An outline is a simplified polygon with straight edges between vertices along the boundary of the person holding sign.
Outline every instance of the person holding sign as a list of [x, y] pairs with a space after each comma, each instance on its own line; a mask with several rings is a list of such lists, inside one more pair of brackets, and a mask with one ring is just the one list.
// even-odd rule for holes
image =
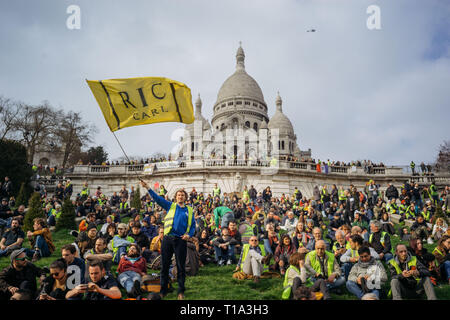
[[161, 289], [160, 294], [163, 298], [168, 292], [169, 276], [169, 269], [173, 254], [175, 254], [177, 269], [178, 297], [179, 301], [184, 299], [185, 283], [186, 271], [185, 266], [187, 251], [187, 240], [194, 236], [196, 225], [193, 212], [193, 208], [184, 204], [188, 199], [187, 193], [182, 189], [177, 190], [175, 194], [176, 202], [167, 201], [151, 189], [147, 182], [141, 180], [141, 185], [148, 190], [148, 192], [158, 205], [168, 212], [164, 219], [164, 235], [161, 246], [161, 257], [162, 261], [161, 276]]

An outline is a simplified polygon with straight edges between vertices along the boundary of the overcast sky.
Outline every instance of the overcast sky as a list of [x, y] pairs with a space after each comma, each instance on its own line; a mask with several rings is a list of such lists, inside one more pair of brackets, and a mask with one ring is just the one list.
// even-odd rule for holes
[[[303, 1], [281, 0], [214, 1], [210, 0], [120, 1], [105, 0], [87, 1], [35, 1], [16, 0], [0, 2], [0, 95], [35, 105], [47, 100], [56, 107], [82, 112], [83, 118], [96, 124], [99, 130], [94, 145], [104, 145], [112, 160], [123, 155], [107, 125], [85, 79], [95, 80], [147, 76], [163, 76], [183, 82], [191, 88], [193, 101], [200, 92], [203, 103], [203, 115], [210, 121], [220, 86], [235, 70], [235, 54], [241, 40], [246, 57], [246, 70], [260, 85], [271, 116], [275, 113], [275, 98], [278, 90], [283, 100], [283, 112], [291, 119], [301, 151], [311, 148], [313, 158], [337, 160], [369, 159], [391, 165], [409, 164], [412, 158], [416, 163], [434, 161], [440, 144], [450, 138], [450, 2], [445, 0], [405, 0]], [[168, 152], [178, 143], [171, 140], [172, 131], [185, 125], [177, 123], [160, 123], [123, 129], [115, 133], [129, 155], [148, 156], [155, 152]], [[81, 8], [81, 30], [70, 30], [66, 27], [67, 7], [73, 3]], [[381, 30], [369, 30], [366, 24], [368, 17], [367, 6], [377, 4], [381, 11]], [[305, 32], [313, 27], [317, 32]]]

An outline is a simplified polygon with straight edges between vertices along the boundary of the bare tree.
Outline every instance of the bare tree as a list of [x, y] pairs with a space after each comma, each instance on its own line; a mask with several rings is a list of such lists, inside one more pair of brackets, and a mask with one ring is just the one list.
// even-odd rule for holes
[[38, 146], [50, 146], [54, 143], [50, 140], [53, 130], [57, 126], [56, 117], [56, 113], [52, 107], [46, 101], [43, 104], [36, 107], [24, 104], [21, 108], [20, 112], [14, 122], [14, 125], [17, 131], [21, 133], [23, 142], [27, 150], [27, 158], [29, 162], [32, 162]]
[[0, 141], [6, 138], [15, 132], [16, 133], [15, 122], [18, 117], [21, 105], [22, 103], [11, 100], [11, 99], [0, 96]]
[[62, 165], [64, 169], [67, 164], [71, 164], [73, 163], [68, 163], [71, 158], [72, 154], [79, 153], [82, 147], [87, 145], [92, 142], [92, 136], [99, 130], [93, 125], [83, 122], [80, 113], [71, 111], [65, 115], [63, 111], [59, 111], [58, 124], [53, 130], [53, 135], [55, 143], [60, 148], [63, 153], [63, 160]]
[[440, 146], [435, 166], [438, 171], [450, 171], [450, 140], [448, 140], [443, 142]]

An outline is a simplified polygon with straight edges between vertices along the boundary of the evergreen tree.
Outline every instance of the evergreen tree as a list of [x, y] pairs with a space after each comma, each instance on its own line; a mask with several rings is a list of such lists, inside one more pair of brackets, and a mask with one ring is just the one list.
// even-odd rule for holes
[[36, 218], [42, 218], [46, 219], [47, 218], [45, 213], [42, 207], [40, 194], [38, 192], [34, 192], [31, 197], [29, 201], [29, 206], [28, 210], [25, 215], [24, 222], [24, 231], [33, 231], [33, 220]]
[[133, 202], [131, 203], [131, 207], [135, 208], [139, 213], [142, 208], [141, 203], [140, 187], [138, 186], [134, 193]]
[[438, 205], [437, 207], [436, 205], [436, 210], [434, 215], [433, 215], [432, 219], [433, 225], [436, 222], [437, 218], [442, 218], [447, 224], [447, 226], [449, 222], [447, 217], [445, 213], [442, 208], [442, 205]]
[[71, 230], [76, 229], [75, 216], [76, 216], [75, 212], [75, 208], [71, 200], [67, 198], [67, 199], [64, 200], [62, 208], [61, 216], [57, 219], [56, 223], [56, 227], [55, 230], [57, 231], [63, 229], [67, 229]]
[[23, 205], [27, 206], [28, 202], [28, 198], [26, 194], [26, 192], [25, 183], [23, 182], [22, 181], [21, 186], [18, 195], [16, 199], [16, 207], [20, 207], [18, 206]]

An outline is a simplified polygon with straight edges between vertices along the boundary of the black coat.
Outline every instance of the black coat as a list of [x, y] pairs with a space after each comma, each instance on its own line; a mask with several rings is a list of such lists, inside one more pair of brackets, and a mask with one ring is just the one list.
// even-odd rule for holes
[[[8, 295], [9, 293], [8, 287], [11, 286], [30, 290], [35, 297], [37, 289], [36, 278], [46, 273], [42, 269], [29, 262], [28, 262], [22, 270], [17, 270], [11, 265], [7, 267], [0, 272], [0, 290], [3, 294]], [[26, 284], [26, 287], [23, 286]]]
[[66, 285], [66, 289], [64, 290], [59, 289], [53, 290], [53, 286], [54, 286], [56, 280], [52, 277], [54, 276], [50, 276], [45, 278], [42, 284], [40, 294], [45, 293], [54, 298], [58, 300], [65, 300], [65, 296], [69, 290]]
[[387, 188], [385, 194], [388, 199], [393, 198], [398, 198], [399, 196], [399, 194], [397, 188], [395, 186], [391, 185], [391, 186]]

